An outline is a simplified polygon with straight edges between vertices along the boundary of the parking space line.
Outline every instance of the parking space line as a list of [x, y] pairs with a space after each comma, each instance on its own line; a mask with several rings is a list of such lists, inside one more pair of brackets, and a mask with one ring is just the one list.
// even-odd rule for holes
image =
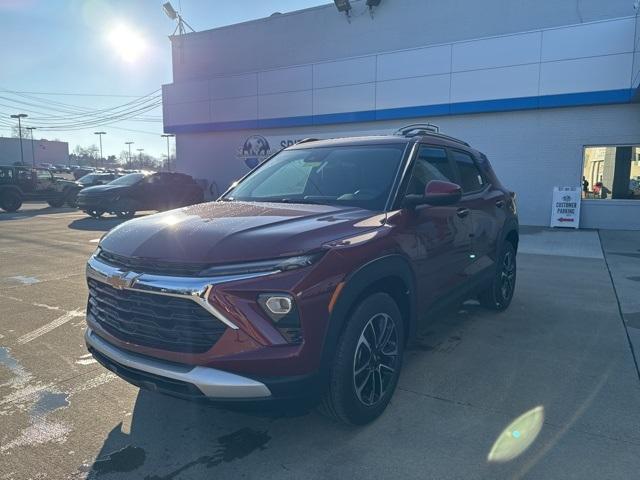
[[66, 323], [75, 317], [84, 316], [86, 310], [82, 309], [77, 309], [68, 312], [49, 323], [18, 338], [17, 343], [21, 345], [28, 343], [41, 336], [53, 330]]

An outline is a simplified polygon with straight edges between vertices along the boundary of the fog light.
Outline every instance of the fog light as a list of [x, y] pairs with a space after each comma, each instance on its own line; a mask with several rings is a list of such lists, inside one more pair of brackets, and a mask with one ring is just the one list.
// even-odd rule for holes
[[276, 315], [285, 315], [291, 312], [292, 308], [292, 301], [290, 297], [284, 296], [270, 296], [265, 300], [265, 305], [270, 312]]
[[287, 341], [294, 344], [302, 342], [302, 331], [299, 317], [293, 297], [289, 295], [281, 293], [274, 294], [262, 294], [258, 296], [258, 303], [273, 322], [274, 325]]

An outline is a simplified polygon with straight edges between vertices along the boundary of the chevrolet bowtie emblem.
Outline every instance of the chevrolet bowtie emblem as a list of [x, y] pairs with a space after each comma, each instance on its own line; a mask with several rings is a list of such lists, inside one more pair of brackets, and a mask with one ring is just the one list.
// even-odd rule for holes
[[135, 282], [140, 275], [134, 272], [124, 272], [108, 276], [105, 278], [105, 282], [112, 287], [116, 289], [120, 290], [132, 287]]

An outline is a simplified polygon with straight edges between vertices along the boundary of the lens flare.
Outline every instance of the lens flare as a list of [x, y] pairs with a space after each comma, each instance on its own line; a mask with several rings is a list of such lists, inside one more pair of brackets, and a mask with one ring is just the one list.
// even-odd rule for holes
[[544, 410], [543, 406], [539, 406], [526, 412], [517, 418], [503, 430], [501, 434], [495, 442], [487, 458], [489, 462], [501, 463], [509, 461], [517, 457], [530, 447], [540, 432], [544, 421]]

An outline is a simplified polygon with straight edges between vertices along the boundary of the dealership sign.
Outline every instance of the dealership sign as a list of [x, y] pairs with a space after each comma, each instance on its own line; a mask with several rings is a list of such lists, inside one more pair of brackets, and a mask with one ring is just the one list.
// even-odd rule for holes
[[377, 131], [356, 131], [326, 132], [319, 134], [311, 134], [291, 136], [266, 136], [255, 134], [248, 136], [237, 149], [236, 157], [240, 160], [244, 162], [249, 169], [253, 169], [266, 158], [282, 149], [293, 145], [306, 138], [312, 137], [318, 139], [334, 138], [347, 136], [370, 135], [389, 133], [391, 132]]
[[581, 197], [581, 190], [577, 187], [554, 187], [553, 196], [551, 218], [551, 227], [564, 227], [579, 228], [580, 209]]

